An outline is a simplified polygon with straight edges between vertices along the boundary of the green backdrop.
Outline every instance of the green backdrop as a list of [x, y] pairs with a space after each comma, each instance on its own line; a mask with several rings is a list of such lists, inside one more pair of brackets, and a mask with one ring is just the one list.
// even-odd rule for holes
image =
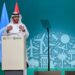
[[[51, 31], [56, 32], [60, 32], [68, 34], [74, 37], [75, 37], [75, 0], [17, 0], [18, 2], [20, 10], [20, 12], [22, 16], [23, 20], [22, 18], [23, 23], [25, 23], [29, 31], [30, 35], [29, 39], [33, 38], [33, 37], [42, 32], [46, 32], [43, 30], [45, 30], [42, 26], [40, 20], [43, 19], [48, 19], [50, 23], [51, 27]], [[2, 8], [4, 1], [6, 4], [7, 10], [9, 17], [10, 20], [10, 17], [13, 12], [16, 1], [16, 0], [0, 0], [0, 15], [1, 17]], [[33, 73], [34, 70], [39, 70], [37, 69], [29, 69], [28, 71], [28, 75], [29, 73]], [[61, 69], [61, 70], [63, 75], [64, 73], [64, 69]], [[3, 73], [1, 70], [0, 74], [2, 75]], [[60, 69], [56, 69], [56, 70], [60, 70]], [[72, 70], [74, 70], [73, 68]]]

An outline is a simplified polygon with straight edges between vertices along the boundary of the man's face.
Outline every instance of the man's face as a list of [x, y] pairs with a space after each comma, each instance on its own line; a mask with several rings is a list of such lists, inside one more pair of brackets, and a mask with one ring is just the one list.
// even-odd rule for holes
[[12, 17], [13, 23], [17, 24], [19, 21], [19, 16], [14, 16]]

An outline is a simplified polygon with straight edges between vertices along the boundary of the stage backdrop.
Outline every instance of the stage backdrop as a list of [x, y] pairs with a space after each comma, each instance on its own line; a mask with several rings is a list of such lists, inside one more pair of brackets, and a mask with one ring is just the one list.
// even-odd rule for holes
[[[20, 12], [22, 16], [22, 21], [27, 27], [29, 31], [30, 35], [27, 41], [27, 48], [28, 56], [29, 60], [30, 68], [38, 68], [44, 69], [42, 68], [47, 68], [48, 58], [47, 60], [48, 48], [47, 42], [48, 36], [47, 38], [47, 33], [46, 29], [42, 26], [41, 21], [43, 19], [47, 19], [49, 21], [50, 25], [49, 27], [50, 31], [50, 58], [51, 56], [50, 62], [50, 66], [52, 69], [56, 69], [56, 68], [63, 71], [63, 69], [67, 69], [66, 68], [70, 69], [75, 67], [75, 0], [18, 0], [19, 8], [20, 8]], [[16, 1], [14, 0], [0, 0], [0, 17], [1, 15], [0, 30], [1, 30], [8, 24], [12, 13], [13, 13], [14, 8]], [[6, 13], [6, 20], [8, 21], [4, 22], [5, 17], [3, 20], [2, 16], [3, 12], [2, 13], [3, 8]], [[0, 39], [0, 62], [1, 60], [1, 41]], [[3, 31], [1, 31], [0, 34], [1, 36]]]

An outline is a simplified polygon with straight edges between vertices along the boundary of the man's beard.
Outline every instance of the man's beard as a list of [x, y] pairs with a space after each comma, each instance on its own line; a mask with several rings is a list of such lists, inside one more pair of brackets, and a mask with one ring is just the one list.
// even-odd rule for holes
[[17, 24], [19, 21], [20, 20], [13, 20], [13, 23]]

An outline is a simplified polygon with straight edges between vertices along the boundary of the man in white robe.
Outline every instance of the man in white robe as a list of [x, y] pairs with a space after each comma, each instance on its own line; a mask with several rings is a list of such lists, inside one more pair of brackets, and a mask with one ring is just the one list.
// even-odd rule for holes
[[[24, 36], [27, 39], [29, 35], [29, 33], [28, 30], [27, 30], [26, 25], [25, 25], [21, 21], [22, 18], [20, 14], [16, 12], [13, 13], [13, 15], [11, 16], [11, 20], [10, 23], [6, 27], [4, 35], [6, 34], [6, 35], [9, 35], [10, 36], [10, 35], [19, 35], [19, 36]], [[27, 57], [27, 53], [26, 53], [26, 65], [27, 65], [27, 67], [29, 67], [29, 64], [28, 64], [28, 57]], [[28, 75], [26, 74], [26, 70], [25, 70], [25, 75]], [[27, 52], [27, 51], [26, 51]], [[9, 72], [9, 71], [8, 72]]]

